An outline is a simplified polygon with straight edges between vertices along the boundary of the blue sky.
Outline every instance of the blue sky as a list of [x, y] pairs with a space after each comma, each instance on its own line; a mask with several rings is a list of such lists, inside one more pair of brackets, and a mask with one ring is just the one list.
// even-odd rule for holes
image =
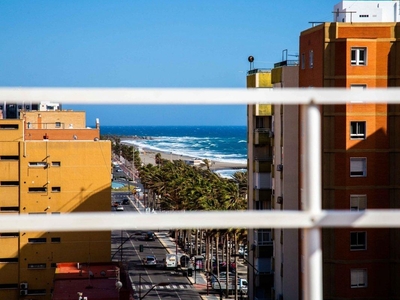
[[[245, 87], [246, 71], [250, 70], [247, 58], [250, 54], [255, 57], [254, 68], [271, 68], [274, 63], [282, 60], [282, 51], [286, 49], [290, 55], [298, 54], [299, 33], [312, 26], [309, 22], [332, 21], [332, 8], [339, 0], [276, 1], [260, 0], [140, 0], [120, 1], [114, 0], [6, 1], [0, 3], [0, 86], [49, 87], [211, 87]], [[246, 125], [246, 106], [124, 106], [68, 105], [63, 107], [78, 110], [86, 110], [88, 126], [93, 124], [98, 117], [102, 125]]]

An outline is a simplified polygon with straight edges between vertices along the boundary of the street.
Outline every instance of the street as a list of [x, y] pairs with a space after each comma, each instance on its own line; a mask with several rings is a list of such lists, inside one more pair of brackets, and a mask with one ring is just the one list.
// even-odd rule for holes
[[[167, 297], [171, 299], [201, 299], [200, 295], [187, 278], [180, 273], [168, 270], [164, 270], [163, 260], [168, 252], [157, 238], [154, 240], [145, 240], [146, 231], [126, 231], [122, 229], [117, 231], [112, 231], [112, 239], [111, 252], [113, 261], [122, 261], [129, 274], [135, 293], [136, 299], [159, 299]], [[129, 196], [130, 200], [129, 205], [123, 205], [125, 211], [117, 211], [115, 207], [110, 208], [114, 213], [121, 214], [125, 212], [130, 212], [145, 213], [144, 208], [139, 201], [134, 200], [133, 195], [128, 192], [112, 192], [112, 202], [121, 201]], [[156, 266], [144, 266], [143, 259], [148, 255], [156, 256], [157, 262]], [[140, 252], [140, 245], [143, 245], [143, 252]]]

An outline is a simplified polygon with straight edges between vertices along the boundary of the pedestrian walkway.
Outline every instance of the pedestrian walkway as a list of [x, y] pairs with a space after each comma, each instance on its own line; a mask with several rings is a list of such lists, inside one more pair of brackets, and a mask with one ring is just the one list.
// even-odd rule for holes
[[[205, 275], [203, 272], [199, 272], [194, 270], [191, 277], [187, 277], [190, 283], [199, 293], [203, 299], [212, 300], [216, 300], [221, 298], [213, 289], [212, 291], [211, 288], [207, 288], [207, 280]], [[185, 252], [176, 244], [174, 239], [169, 236], [167, 232], [156, 232], [155, 234], [168, 253], [177, 254], [185, 254]]]

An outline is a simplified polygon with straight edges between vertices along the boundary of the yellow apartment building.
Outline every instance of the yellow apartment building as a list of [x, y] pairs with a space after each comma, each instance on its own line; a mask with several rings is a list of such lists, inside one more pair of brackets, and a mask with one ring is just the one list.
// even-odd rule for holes
[[[111, 184], [111, 145], [109, 141], [100, 141], [98, 123], [95, 129], [85, 128], [85, 113], [60, 111], [31, 111], [20, 114], [20, 119], [0, 119], [0, 214], [57, 214], [92, 211], [101, 212], [110, 211]], [[0, 299], [51, 299], [55, 267], [57, 263], [70, 261], [86, 263], [91, 262], [106, 262], [110, 260], [111, 232], [0, 232]]]
[[[298, 210], [298, 130], [298, 105], [285, 105], [256, 104], [248, 106], [248, 197], [248, 209], [253, 210]], [[253, 263], [254, 268], [248, 267], [249, 283], [249, 299], [279, 299], [284, 295], [289, 299], [297, 299], [299, 295], [299, 277], [298, 273], [299, 259], [299, 231], [295, 229], [253, 229], [248, 231], [250, 247], [248, 260]], [[273, 69], [253, 69], [247, 72], [247, 88], [285, 88], [298, 86], [298, 67], [297, 60], [290, 60], [286, 59], [276, 64]]]

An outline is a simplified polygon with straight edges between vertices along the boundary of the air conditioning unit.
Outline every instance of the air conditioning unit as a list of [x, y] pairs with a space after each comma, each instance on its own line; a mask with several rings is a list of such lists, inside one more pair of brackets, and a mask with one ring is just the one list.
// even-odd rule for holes
[[277, 167], [277, 171], [283, 171], [283, 165], [282, 164], [278, 164]]
[[24, 282], [20, 283], [20, 289], [23, 290], [27, 290], [28, 288], [28, 283]]
[[282, 196], [278, 196], [277, 198], [277, 202], [278, 204], [282, 204], [283, 202], [283, 197]]
[[20, 296], [24, 296], [28, 295], [28, 291], [26, 290], [20, 290]]

